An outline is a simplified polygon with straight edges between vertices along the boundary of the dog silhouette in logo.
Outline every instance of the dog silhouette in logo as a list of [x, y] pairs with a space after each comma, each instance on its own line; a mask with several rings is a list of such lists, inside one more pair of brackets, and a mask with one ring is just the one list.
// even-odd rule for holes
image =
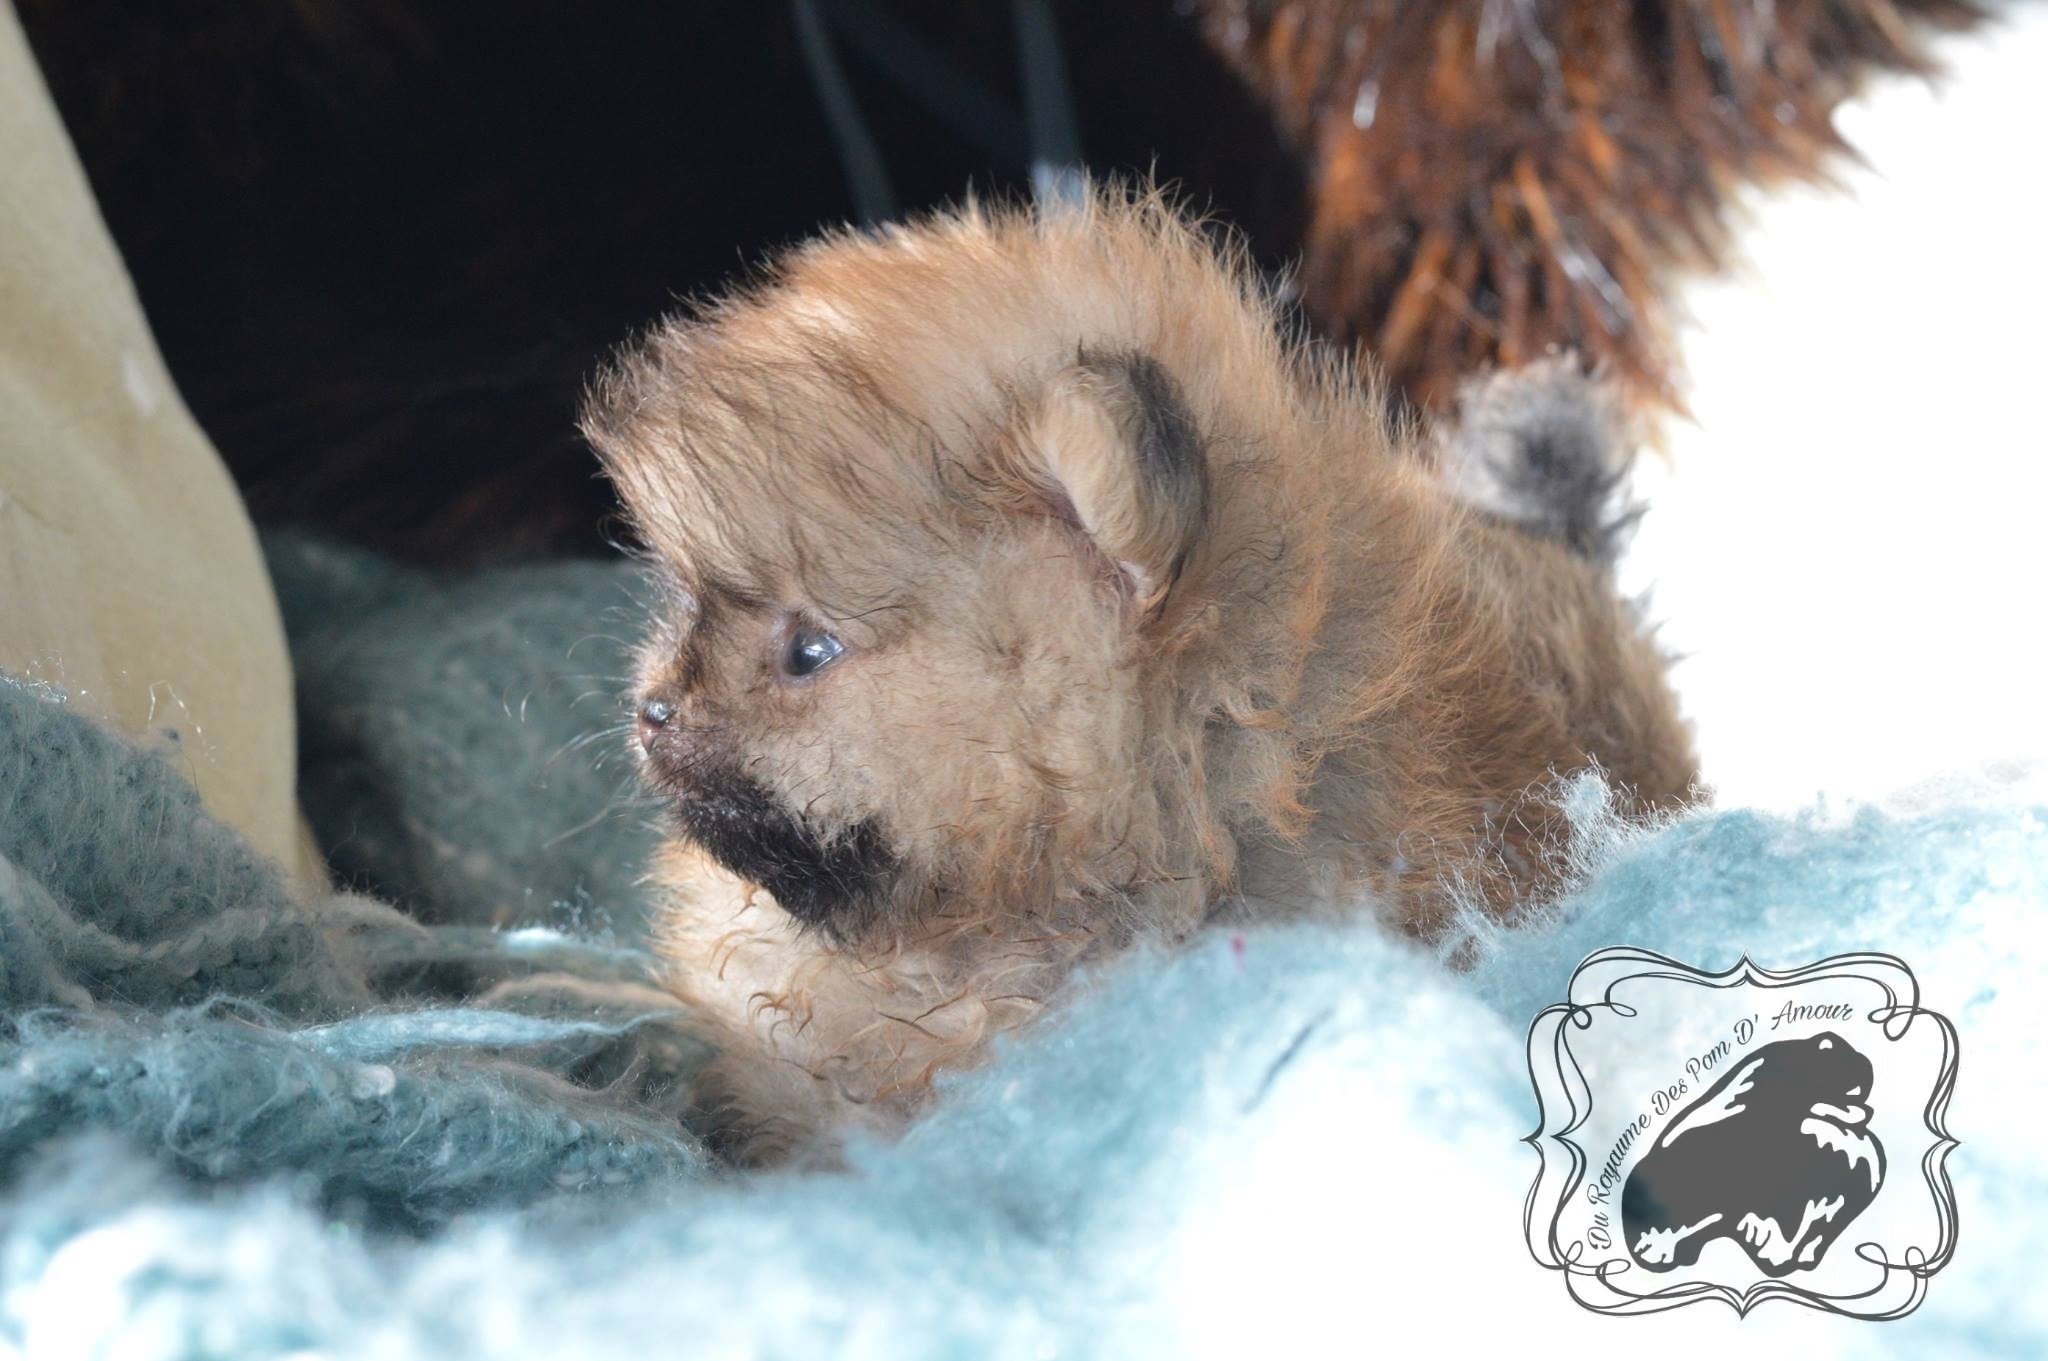
[[1873, 1072], [1869, 1059], [1832, 1032], [1770, 1043], [1758, 1050], [1677, 1115], [1629, 1177], [1621, 1197], [1625, 1242], [1634, 1261], [1658, 1273], [1695, 1264], [1706, 1244], [1722, 1236], [1733, 1238], [1764, 1273], [1775, 1278], [1816, 1266], [1833, 1240], [1874, 1200], [1884, 1176], [1883, 1147], [1868, 1130]]

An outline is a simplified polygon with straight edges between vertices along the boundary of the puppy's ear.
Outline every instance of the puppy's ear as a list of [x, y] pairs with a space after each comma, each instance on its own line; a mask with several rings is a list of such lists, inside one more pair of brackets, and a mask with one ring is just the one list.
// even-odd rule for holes
[[1155, 609], [1171, 590], [1199, 536], [1209, 503], [1208, 453], [1176, 383], [1156, 361], [1138, 353], [1102, 354], [1084, 352], [1076, 363], [1055, 376], [1021, 414], [1017, 433], [1022, 475], [1042, 506], [1072, 523], [1116, 572], [1119, 587], [1142, 614]]

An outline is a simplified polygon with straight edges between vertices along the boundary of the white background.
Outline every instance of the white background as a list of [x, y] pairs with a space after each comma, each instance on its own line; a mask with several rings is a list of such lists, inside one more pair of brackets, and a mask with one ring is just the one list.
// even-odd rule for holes
[[1635, 479], [1651, 509], [1622, 568], [1625, 588], [1650, 593], [1665, 644], [1685, 655], [1674, 672], [1719, 806], [1798, 807], [1825, 793], [1877, 799], [1936, 779], [2048, 767], [2042, 637], [2048, 569], [2048, 190], [2048, 7], [2023, 6], [1991, 33], [1941, 43], [1948, 74], [1938, 85], [1888, 78], [1840, 113], [1839, 125], [1870, 165], [1841, 171], [1848, 191], [1786, 190], [1751, 201], [1739, 277], [1693, 286], [1684, 352], [1694, 424], [1672, 423], [1668, 461], [1646, 456]]

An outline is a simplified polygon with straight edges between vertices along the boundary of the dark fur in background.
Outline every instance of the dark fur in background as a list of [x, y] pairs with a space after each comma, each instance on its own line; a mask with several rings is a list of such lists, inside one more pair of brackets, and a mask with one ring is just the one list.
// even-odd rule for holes
[[1926, 37], [1976, 23], [1983, 11], [1964, 0], [1194, 0], [1204, 35], [1271, 110], [1311, 184], [1300, 279], [1306, 310], [1329, 335], [1370, 348], [1398, 386], [1431, 407], [1447, 407], [1462, 380], [1491, 366], [1519, 366], [1562, 347], [1598, 364], [1645, 403], [1676, 404], [1668, 294], [1681, 271], [1715, 271], [1730, 262], [1732, 196], [1746, 185], [1819, 180], [1850, 150], [1832, 124], [1836, 108], [1874, 72], [1930, 72]]
[[[582, 384], [611, 344], [673, 300], [724, 281], [766, 250], [854, 212], [784, 5], [746, 0], [590, 8], [543, 0], [218, 0], [167, 7], [112, 0], [19, 0], [18, 8], [185, 396], [241, 481], [258, 521], [308, 523], [421, 560], [456, 562], [600, 549], [610, 497], [570, 424]], [[1728, 193], [1744, 182], [1817, 176], [1841, 149], [1831, 113], [1868, 72], [1926, 69], [1922, 35], [1975, 17], [1960, 0], [1457, 0], [1161, 0], [1108, 4], [1056, 5], [1085, 153], [1094, 169], [1149, 168], [1242, 229], [1269, 268], [1300, 260], [1304, 311], [1321, 332], [1371, 348], [1409, 397], [1446, 409], [1463, 377], [1570, 347], [1652, 402], [1673, 399], [1667, 296], [1674, 274], [1726, 261]], [[964, 185], [1020, 192], [1027, 173], [1021, 128], [962, 128], [931, 115], [854, 51], [842, 57], [906, 208], [955, 199]], [[1008, 5], [894, 0], [879, 7], [1004, 103], [1019, 103]]]

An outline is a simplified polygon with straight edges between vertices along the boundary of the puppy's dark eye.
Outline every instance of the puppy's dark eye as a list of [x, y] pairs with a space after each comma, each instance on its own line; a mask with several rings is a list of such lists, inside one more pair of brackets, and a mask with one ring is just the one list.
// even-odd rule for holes
[[833, 634], [822, 629], [800, 626], [791, 635], [782, 659], [782, 669], [788, 676], [800, 678], [814, 674], [835, 662], [846, 651], [843, 643]]

